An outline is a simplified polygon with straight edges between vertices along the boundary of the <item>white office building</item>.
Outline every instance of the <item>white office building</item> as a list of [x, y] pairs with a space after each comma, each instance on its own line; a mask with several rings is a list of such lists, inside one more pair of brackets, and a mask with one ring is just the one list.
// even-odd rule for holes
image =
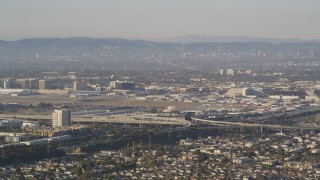
[[52, 114], [52, 126], [55, 128], [60, 127], [67, 126], [71, 124], [71, 118], [70, 111], [68, 110], [54, 110], [54, 112]]

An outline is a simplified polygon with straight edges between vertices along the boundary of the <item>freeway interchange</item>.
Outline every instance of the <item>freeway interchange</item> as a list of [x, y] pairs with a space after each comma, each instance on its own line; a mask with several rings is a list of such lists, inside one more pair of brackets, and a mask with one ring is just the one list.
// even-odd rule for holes
[[[135, 114], [119, 114], [107, 116], [101, 116], [92, 114], [78, 113], [73, 113], [71, 117], [72, 123], [109, 123], [113, 124], [134, 125], [138, 125], [142, 126], [147, 125], [170, 125], [177, 126], [188, 127], [192, 125], [192, 123], [200, 124], [204, 124], [213, 126], [240, 127], [263, 127], [273, 129], [289, 129], [320, 130], [320, 127], [314, 126], [310, 127], [306, 126], [291, 126], [287, 125], [267, 124], [257, 123], [264, 119], [271, 116], [271, 115], [265, 115], [258, 118], [252, 123], [233, 122], [227, 121], [213, 120], [209, 120], [196, 118], [192, 118], [192, 121], [185, 120], [185, 117], [178, 117], [164, 116], [145, 114], [147, 115]], [[16, 115], [0, 114], [0, 119], [7, 119], [5, 120], [14, 119], [37, 120], [45, 120], [49, 121], [52, 119], [51, 115], [38, 115], [18, 114]], [[290, 112], [286, 113], [286, 115], [291, 116], [295, 116], [309, 113], [320, 112], [320, 107], [315, 107], [305, 110]], [[284, 113], [272, 114], [274, 116], [280, 116]]]

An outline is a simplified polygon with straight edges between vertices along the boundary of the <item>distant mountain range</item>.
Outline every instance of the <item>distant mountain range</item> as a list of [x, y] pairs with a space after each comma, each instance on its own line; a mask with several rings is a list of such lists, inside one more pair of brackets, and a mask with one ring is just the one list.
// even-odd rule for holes
[[182, 43], [222, 43], [243, 42], [256, 42], [275, 43], [277, 44], [282, 43], [293, 43], [314, 42], [320, 42], [320, 40], [318, 39], [311, 40], [307, 40], [295, 38], [286, 39], [276, 38], [262, 38], [246, 36], [205, 36], [195, 35], [191, 35], [189, 36], [185, 36], [177, 37], [167, 38], [149, 39], [152, 41], [161, 42]]
[[0, 41], [0, 60], [29, 59], [35, 58], [42, 59], [56, 58], [61, 56], [65, 59], [69, 58], [86, 58], [123, 59], [133, 59], [137, 58], [142, 59], [167, 58], [179, 58], [183, 57], [200, 58], [218, 58], [222, 57], [226, 58], [241, 57], [282, 57], [286, 56], [291, 57], [320, 57], [320, 41], [310, 41], [294, 39], [288, 40], [262, 38], [260, 39], [248, 37], [213, 37], [209, 38], [200, 36], [195, 37], [191, 37], [180, 38], [169, 40], [160, 40], [163, 42], [156, 42], [141, 40], [131, 40], [115, 38], [89, 38], [83, 37], [61, 38], [38, 38], [24, 39], [16, 41]]

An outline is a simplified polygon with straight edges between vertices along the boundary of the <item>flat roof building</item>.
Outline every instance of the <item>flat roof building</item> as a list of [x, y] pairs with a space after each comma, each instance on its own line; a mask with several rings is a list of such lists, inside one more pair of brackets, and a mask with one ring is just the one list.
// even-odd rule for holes
[[46, 89], [51, 89], [51, 81], [45, 80], [39, 80], [39, 89], [43, 89], [41, 90]]
[[133, 90], [135, 88], [135, 84], [134, 82], [120, 81], [111, 81], [110, 83], [110, 87], [115, 89], [122, 90]]
[[88, 90], [89, 86], [88, 88], [87, 82], [78, 81], [74, 81], [76, 82], [73, 82], [73, 90], [76, 90], [74, 91], [79, 90]]
[[59, 127], [67, 126], [71, 124], [71, 116], [70, 111], [65, 109], [61, 110], [57, 110], [56, 108], [52, 114], [52, 127], [56, 128]]

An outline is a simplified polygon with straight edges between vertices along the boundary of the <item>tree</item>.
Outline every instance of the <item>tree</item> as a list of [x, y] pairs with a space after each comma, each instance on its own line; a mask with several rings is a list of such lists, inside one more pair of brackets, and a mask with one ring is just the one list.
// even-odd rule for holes
[[35, 171], [35, 169], [33, 168], [32, 169], [31, 167], [30, 172], [32, 175]]
[[228, 163], [230, 160], [226, 157], [222, 159], [221, 163], [224, 164]]
[[201, 153], [199, 149], [198, 149], [193, 152], [191, 153], [194, 155], [200, 155], [200, 153]]
[[74, 171], [74, 174], [79, 177], [82, 175], [82, 168], [78, 167], [76, 167]]
[[157, 113], [159, 111], [157, 109], [153, 108], [148, 111], [150, 113]]
[[52, 104], [50, 103], [40, 102], [38, 105], [40, 109], [50, 109], [52, 106]]

